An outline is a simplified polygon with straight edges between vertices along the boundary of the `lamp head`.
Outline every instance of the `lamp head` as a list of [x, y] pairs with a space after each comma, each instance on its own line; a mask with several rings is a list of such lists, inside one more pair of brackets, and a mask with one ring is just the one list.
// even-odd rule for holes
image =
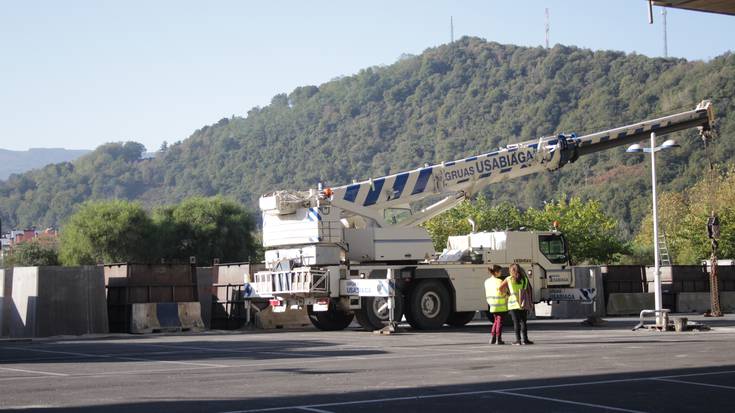
[[639, 153], [643, 152], [643, 148], [638, 144], [632, 144], [634, 145], [630, 145], [626, 150], [627, 153]]
[[662, 149], [675, 148], [676, 148], [681, 146], [674, 141], [675, 140], [670, 139], [665, 141], [664, 141], [661, 146]]

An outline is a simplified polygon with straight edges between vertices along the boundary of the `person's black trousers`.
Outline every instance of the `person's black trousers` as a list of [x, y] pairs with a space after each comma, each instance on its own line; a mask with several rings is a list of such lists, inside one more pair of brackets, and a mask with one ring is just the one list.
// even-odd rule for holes
[[509, 311], [513, 321], [516, 340], [517, 342], [528, 341], [527, 326], [527, 310], [521, 309], [514, 309]]

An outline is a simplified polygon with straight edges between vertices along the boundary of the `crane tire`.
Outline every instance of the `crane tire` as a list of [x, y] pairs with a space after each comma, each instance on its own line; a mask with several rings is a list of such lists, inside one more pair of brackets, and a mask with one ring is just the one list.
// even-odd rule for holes
[[307, 311], [309, 319], [314, 326], [320, 330], [325, 331], [334, 331], [343, 330], [350, 325], [354, 318], [354, 314], [335, 309], [330, 305], [329, 310], [325, 311], [315, 312], [313, 310], [313, 306], [307, 306]]
[[451, 304], [450, 295], [443, 283], [435, 279], [421, 280], [411, 291], [405, 311], [406, 318], [410, 325], [414, 328], [422, 330], [430, 330], [439, 329], [447, 320], [451, 312]]
[[474, 317], [477, 311], [469, 311], [465, 312], [452, 312], [447, 319], [446, 324], [456, 327], [460, 327], [465, 325], [469, 323]]

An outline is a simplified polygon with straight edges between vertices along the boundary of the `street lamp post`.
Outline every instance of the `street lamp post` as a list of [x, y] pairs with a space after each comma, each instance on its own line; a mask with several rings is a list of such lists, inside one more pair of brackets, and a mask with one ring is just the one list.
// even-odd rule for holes
[[656, 321], [656, 327], [665, 328], [663, 324], [662, 299], [662, 293], [660, 269], [658, 226], [657, 201], [655, 153], [661, 150], [673, 148], [678, 146], [674, 140], [667, 140], [660, 146], [656, 146], [656, 133], [652, 132], [650, 136], [650, 148], [644, 148], [637, 144], [632, 145], [625, 151], [629, 153], [650, 153], [651, 157], [652, 197], [653, 239], [654, 251], [654, 293]]

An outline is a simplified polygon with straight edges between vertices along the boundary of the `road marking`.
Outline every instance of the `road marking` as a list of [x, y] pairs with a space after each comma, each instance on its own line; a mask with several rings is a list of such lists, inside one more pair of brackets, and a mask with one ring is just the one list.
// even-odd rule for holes
[[303, 357], [320, 357], [320, 355], [311, 354], [307, 353], [299, 353], [283, 351], [284, 352], [276, 351], [258, 351], [255, 353], [261, 354], [276, 355], [280, 355]]
[[547, 397], [517, 393], [505, 391], [493, 391], [493, 393], [516, 396], [519, 397], [535, 399], [555, 402], [560, 403], [569, 404], [602, 409], [616, 411], [632, 413], [646, 413], [642, 411], [619, 408], [606, 405], [602, 405], [589, 403], [579, 402], [568, 400]]
[[314, 408], [378, 403], [400, 401], [477, 395], [488, 394], [500, 394], [539, 399], [611, 410], [634, 413], [644, 413], [640, 411], [587, 403], [517, 393], [515, 392], [526, 390], [535, 390], [579, 386], [630, 382], [639, 381], [660, 380], [667, 378], [683, 377], [719, 374], [735, 373], [735, 370], [704, 373], [699, 373], [675, 376], [647, 377], [572, 383], [557, 384], [538, 386], [530, 386], [507, 389], [473, 391], [427, 395], [406, 396], [390, 398], [358, 400], [343, 402], [328, 403], [305, 405], [296, 405], [258, 409], [230, 411], [221, 413], [246, 413], [279, 411], [293, 409]]
[[39, 374], [51, 376], [68, 376], [68, 374], [58, 373], [49, 372], [34, 370], [19, 369], [15, 368], [4, 367], [0, 367], [0, 369], [18, 372], [31, 373]]
[[78, 357], [96, 358], [115, 359], [146, 362], [161, 363], [167, 363], [188, 365], [209, 367], [212, 368], [223, 368], [229, 366], [215, 364], [187, 362], [179, 361], [171, 361], [152, 359], [132, 357], [120, 356], [112, 354], [92, 354], [51, 350], [34, 349], [26, 348], [17, 348], [18, 350], [22, 350], [36, 352], [60, 354], [72, 355]]
[[333, 413], [333, 412], [325, 410], [312, 408], [308, 407], [301, 407], [300, 410], [302, 410], [319, 413]]
[[735, 390], [735, 387], [731, 386], [720, 385], [704, 383], [688, 381], [672, 379], [663, 379], [659, 378], [661, 379], [656, 379], [654, 380], [675, 383], [691, 385], [696, 385], [709, 387], [726, 389], [733, 390]]

